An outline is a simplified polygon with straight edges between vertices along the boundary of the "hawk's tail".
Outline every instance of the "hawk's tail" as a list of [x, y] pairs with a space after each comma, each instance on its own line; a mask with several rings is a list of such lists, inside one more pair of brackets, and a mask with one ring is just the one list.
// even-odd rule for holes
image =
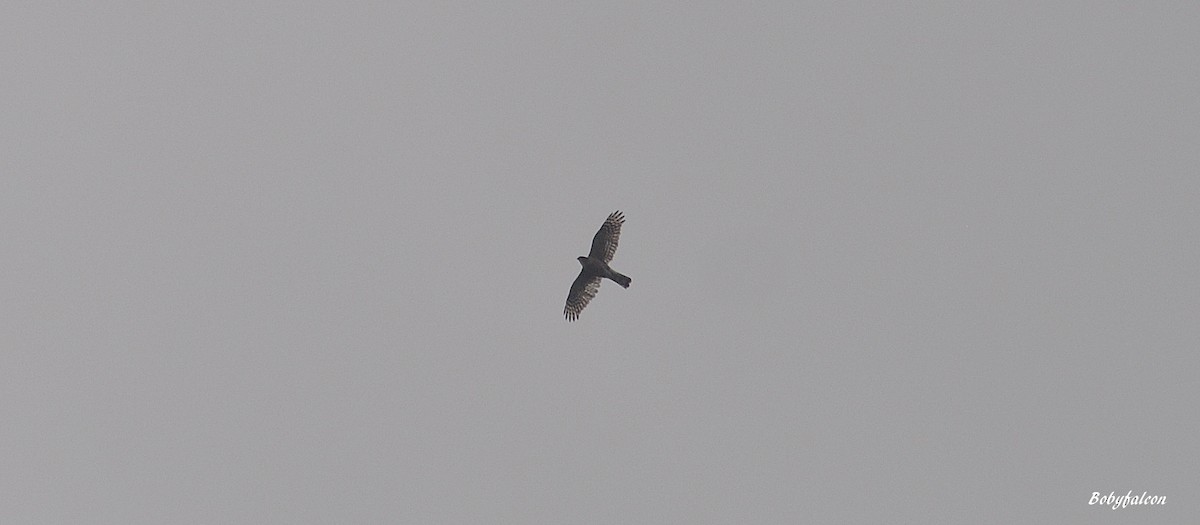
[[617, 272], [613, 271], [612, 274], [611, 279], [617, 283], [624, 288], [628, 288], [631, 282], [631, 278]]

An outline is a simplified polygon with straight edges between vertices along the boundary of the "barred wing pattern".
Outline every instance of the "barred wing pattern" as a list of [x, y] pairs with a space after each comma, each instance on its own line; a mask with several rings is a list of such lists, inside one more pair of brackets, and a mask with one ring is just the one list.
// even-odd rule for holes
[[578, 277], [574, 280], [569, 293], [564, 310], [564, 315], [569, 322], [578, 319], [580, 313], [595, 296], [600, 285], [601, 277], [588, 275], [586, 269], [581, 271]]
[[588, 258], [603, 260], [606, 263], [611, 262], [615, 254], [617, 247], [622, 225], [624, 221], [624, 216], [619, 210], [609, 215], [605, 222], [595, 235]]

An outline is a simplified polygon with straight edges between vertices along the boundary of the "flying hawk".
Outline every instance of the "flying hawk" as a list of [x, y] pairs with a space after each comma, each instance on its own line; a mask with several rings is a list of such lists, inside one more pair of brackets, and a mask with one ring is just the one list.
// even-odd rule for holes
[[608, 264], [615, 254], [624, 217], [619, 210], [609, 215], [594, 237], [590, 252], [587, 256], [579, 256], [577, 259], [583, 267], [570, 288], [563, 313], [568, 321], [574, 321], [598, 291], [602, 278], [609, 279], [627, 289], [631, 282], [630, 278], [612, 269]]

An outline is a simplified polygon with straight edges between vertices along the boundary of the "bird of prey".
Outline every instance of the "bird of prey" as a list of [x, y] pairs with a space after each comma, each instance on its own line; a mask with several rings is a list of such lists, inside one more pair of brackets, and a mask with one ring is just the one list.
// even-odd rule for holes
[[627, 289], [631, 282], [630, 278], [610, 268], [609, 264], [615, 253], [624, 217], [619, 210], [609, 215], [594, 237], [589, 255], [576, 257], [582, 266], [581, 271], [572, 284], [565, 304], [564, 315], [569, 322], [578, 319], [580, 313], [597, 293], [602, 278], [607, 278]]

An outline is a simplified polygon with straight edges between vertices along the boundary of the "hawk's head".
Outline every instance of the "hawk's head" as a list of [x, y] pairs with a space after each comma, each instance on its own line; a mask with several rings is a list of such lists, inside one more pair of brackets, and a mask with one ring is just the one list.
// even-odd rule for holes
[[585, 265], [585, 261], [587, 260], [587, 256], [578, 256], [577, 259], [580, 263], [581, 265]]

